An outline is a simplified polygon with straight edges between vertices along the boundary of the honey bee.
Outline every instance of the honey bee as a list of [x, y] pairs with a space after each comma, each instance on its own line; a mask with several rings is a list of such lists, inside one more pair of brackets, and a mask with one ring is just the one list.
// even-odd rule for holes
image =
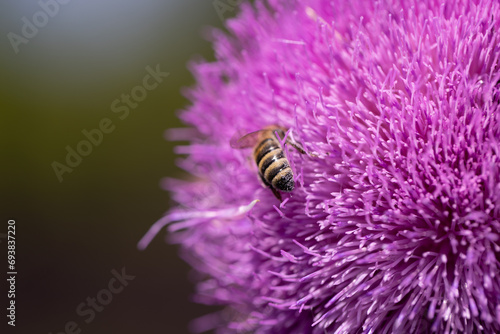
[[[282, 201], [280, 191], [287, 192], [292, 192], [295, 186], [293, 173], [289, 162], [285, 156], [281, 142], [285, 135], [287, 129], [277, 125], [271, 125], [263, 129], [249, 133], [241, 137], [235, 135], [231, 140], [231, 147], [239, 149], [254, 147], [253, 156], [258, 168], [259, 175], [263, 183], [270, 188], [277, 199]], [[306, 153], [303, 149], [288, 139], [286, 143], [290, 144], [302, 154]]]

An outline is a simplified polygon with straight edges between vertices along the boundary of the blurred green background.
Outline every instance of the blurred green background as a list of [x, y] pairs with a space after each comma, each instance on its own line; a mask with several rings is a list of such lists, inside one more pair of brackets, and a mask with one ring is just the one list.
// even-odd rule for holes
[[[53, 4], [55, 0], [27, 1], [8, 0], [0, 3], [1, 31], [4, 35], [1, 45], [1, 166], [1, 200], [3, 219], [0, 223], [0, 237], [7, 232], [7, 219], [15, 219], [17, 248], [16, 327], [7, 326], [6, 309], [8, 305], [6, 279], [7, 263], [6, 239], [0, 239], [1, 285], [2, 325], [9, 333], [64, 333], [67, 322], [74, 321], [82, 333], [187, 333], [190, 320], [215, 310], [189, 302], [195, 286], [189, 280], [189, 268], [178, 256], [176, 246], [165, 244], [163, 231], [143, 253], [136, 249], [137, 242], [154, 222], [164, 215], [170, 204], [168, 193], [159, 188], [159, 181], [165, 176], [182, 177], [182, 172], [175, 167], [174, 144], [164, 140], [164, 130], [182, 125], [176, 118], [176, 111], [190, 104], [180, 93], [181, 88], [195, 84], [185, 64], [197, 56], [213, 59], [210, 43], [202, 37], [205, 27], [222, 27], [222, 19], [234, 15], [235, 11], [217, 12], [213, 1], [185, 0], [113, 0], [59, 1], [57, 9]], [[79, 142], [86, 139], [81, 131], [96, 129], [103, 118], [109, 118], [115, 127], [72, 172], [63, 174], [60, 183], [52, 165], [54, 161], [65, 164], [67, 146], [76, 149]], [[111, 109], [111, 102], [141, 85], [148, 66], [157, 67], [171, 74], [153, 90], [147, 92], [147, 97], [122, 121]], [[107, 288], [114, 270], [123, 269], [135, 278], [86, 324], [88, 317], [77, 314], [77, 306]], [[36, 32], [29, 28], [24, 18], [39, 25]]]

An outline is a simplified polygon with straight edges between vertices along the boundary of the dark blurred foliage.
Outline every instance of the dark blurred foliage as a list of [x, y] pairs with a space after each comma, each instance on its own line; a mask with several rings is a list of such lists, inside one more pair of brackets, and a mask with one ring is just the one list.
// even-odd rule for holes
[[[196, 56], [212, 59], [211, 45], [203, 37], [203, 29], [210, 26], [222, 27], [222, 21], [211, 1], [186, 0], [106, 1], [72, 1], [45, 10], [53, 13], [44, 23], [41, 3], [50, 3], [54, 0], [22, 1], [7, 0], [0, 4], [0, 28], [4, 36], [0, 55], [2, 83], [0, 93], [1, 119], [1, 200], [3, 219], [0, 226], [0, 233], [7, 233], [7, 219], [16, 219], [17, 264], [16, 299], [16, 328], [7, 326], [6, 241], [2, 239], [0, 245], [1, 275], [2, 327], [13, 333], [61, 333], [69, 321], [74, 321], [82, 333], [187, 333], [188, 321], [215, 310], [190, 302], [195, 287], [189, 280], [189, 267], [178, 256], [178, 247], [165, 244], [163, 231], [143, 253], [136, 249], [137, 242], [152, 224], [163, 215], [170, 205], [168, 194], [158, 186], [163, 177], [184, 177], [175, 164], [174, 145], [163, 138], [165, 129], [182, 126], [175, 113], [189, 103], [179, 91], [194, 84], [186, 64]], [[86, 139], [82, 131], [97, 128], [104, 117], [112, 121], [115, 131], [103, 135], [102, 142], [69, 173], [63, 174], [60, 183], [53, 168], [54, 161], [66, 165], [67, 145], [76, 150], [78, 143]], [[156, 68], [171, 74], [122, 120], [111, 109], [112, 102], [141, 84], [147, 67]], [[108, 289], [113, 269], [122, 270], [136, 277], [86, 324], [89, 317], [76, 314], [78, 305], [96, 297], [102, 289]], [[24, 17], [29, 21], [38, 20], [41, 27], [15, 49], [12, 44], [12, 33], [22, 36]], [[234, 13], [227, 11], [225, 17]]]

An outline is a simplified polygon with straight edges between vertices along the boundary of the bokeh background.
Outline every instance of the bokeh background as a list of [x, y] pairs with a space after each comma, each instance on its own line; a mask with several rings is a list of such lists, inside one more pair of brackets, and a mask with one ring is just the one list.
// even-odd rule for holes
[[[164, 139], [164, 130], [182, 126], [175, 113], [190, 103], [181, 94], [182, 89], [195, 83], [186, 64], [197, 57], [214, 59], [210, 44], [203, 36], [207, 27], [223, 27], [223, 20], [235, 15], [236, 11], [217, 12], [213, 0], [105, 0], [65, 1], [43, 25], [42, 3], [53, 3], [54, 0], [27, 1], [7, 0], [0, 3], [0, 30], [2, 37], [0, 60], [1, 152], [1, 174], [0, 269], [1, 333], [65, 333], [66, 323], [74, 321], [82, 333], [187, 333], [190, 320], [216, 310], [190, 302], [195, 287], [189, 279], [190, 268], [178, 256], [178, 247], [165, 243], [163, 231], [144, 252], [139, 252], [135, 245], [152, 224], [163, 215], [171, 204], [168, 193], [158, 186], [163, 177], [185, 177], [175, 165], [174, 144]], [[74, 149], [84, 137], [81, 130], [97, 128], [103, 118], [111, 119], [115, 127], [72, 172], [63, 174], [60, 183], [51, 165], [55, 161], [65, 164], [68, 145]], [[111, 103], [142, 83], [147, 67], [157, 67], [171, 74], [122, 120], [111, 109]], [[122, 270], [135, 277], [88, 325], [76, 311], [77, 306], [107, 287], [114, 270]], [[8, 219], [15, 219], [17, 248], [16, 327], [7, 326], [6, 309], [8, 301], [6, 296], [7, 251], [5, 237]], [[24, 17], [32, 23], [35, 16], [43, 26], [15, 51], [9, 37], [9, 32], [22, 36]]]

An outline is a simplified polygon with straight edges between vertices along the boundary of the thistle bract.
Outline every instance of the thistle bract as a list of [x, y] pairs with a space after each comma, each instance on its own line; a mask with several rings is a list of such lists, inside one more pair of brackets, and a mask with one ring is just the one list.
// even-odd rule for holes
[[[500, 81], [500, 6], [498, 1], [424, 1], [258, 0], [253, 5], [243, 4], [237, 17], [227, 22], [228, 33], [212, 32], [216, 61], [192, 64], [197, 85], [186, 93], [192, 103], [180, 116], [194, 131], [184, 137], [181, 130], [173, 135], [190, 141], [189, 145], [176, 148], [178, 153], [187, 155], [179, 164], [196, 178], [196, 182], [166, 181], [165, 186], [180, 205], [157, 223], [143, 241], [142, 246], [167, 222], [172, 239], [182, 245], [182, 254], [199, 274], [196, 301], [225, 307], [220, 314], [205, 317], [194, 324], [199, 331], [213, 327], [220, 333], [496, 333], [500, 332]], [[233, 150], [228, 143], [236, 131], [255, 131], [274, 123], [283, 126], [308, 153], [304, 155], [285, 144], [285, 150], [295, 175], [295, 189], [290, 194], [284, 193], [281, 203], [260, 183], [250, 150]]]

